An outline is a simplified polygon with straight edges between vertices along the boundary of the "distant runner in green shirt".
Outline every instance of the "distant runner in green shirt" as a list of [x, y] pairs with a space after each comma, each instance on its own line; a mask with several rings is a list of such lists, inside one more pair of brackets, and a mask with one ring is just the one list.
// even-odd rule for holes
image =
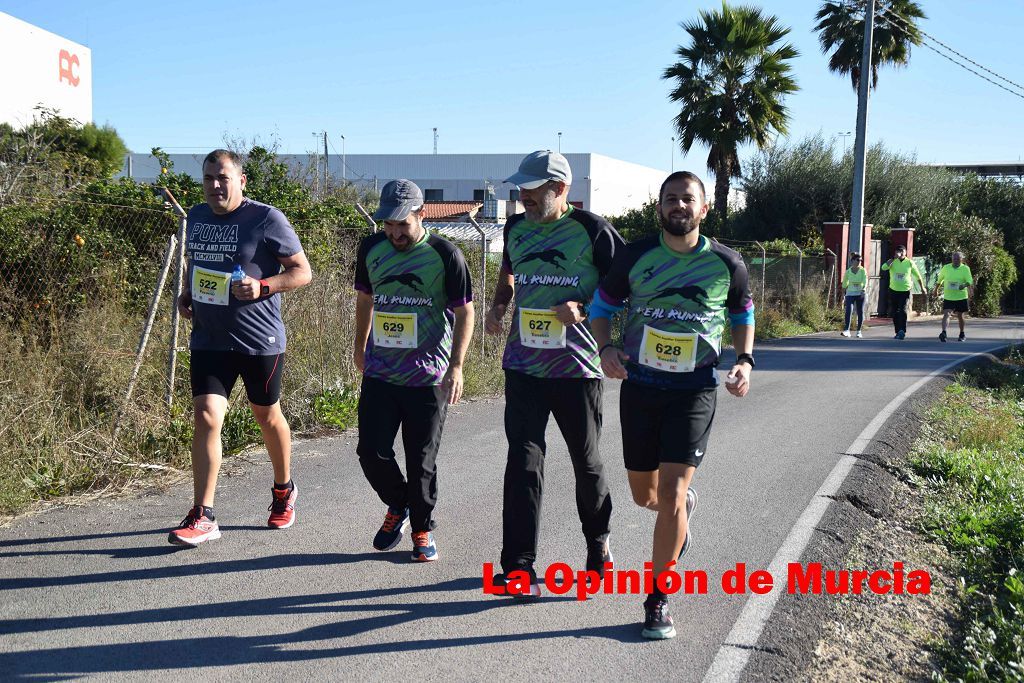
[[946, 342], [948, 320], [951, 312], [956, 312], [959, 324], [959, 341], [965, 341], [965, 330], [964, 315], [967, 311], [972, 288], [974, 283], [971, 271], [968, 265], [962, 263], [963, 257], [962, 252], [957, 251], [952, 254], [952, 262], [943, 266], [939, 274], [936, 289], [936, 296], [940, 287], [943, 289], [943, 309], [942, 330], [939, 336], [940, 342]]
[[846, 272], [842, 281], [842, 286], [846, 291], [845, 302], [844, 328], [840, 335], [849, 338], [851, 327], [851, 317], [852, 309], [856, 310], [858, 325], [856, 334], [857, 338], [862, 338], [863, 308], [867, 279], [866, 270], [860, 266], [861, 258], [858, 253], [854, 252], [850, 254], [850, 267]]
[[896, 339], [904, 339], [906, 334], [907, 313], [906, 307], [911, 295], [913, 286], [912, 277], [916, 276], [921, 285], [922, 291], [927, 292], [921, 272], [911, 259], [907, 257], [906, 247], [901, 245], [896, 247], [895, 258], [887, 260], [882, 266], [880, 270], [890, 272], [889, 289], [889, 298]]

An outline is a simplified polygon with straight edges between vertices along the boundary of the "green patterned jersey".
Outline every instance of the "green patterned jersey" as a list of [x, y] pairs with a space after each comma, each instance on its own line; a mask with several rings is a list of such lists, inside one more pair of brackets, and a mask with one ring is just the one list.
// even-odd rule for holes
[[440, 384], [450, 363], [453, 338], [454, 309], [465, 305], [472, 300], [470, 275], [463, 256], [456, 246], [428, 231], [423, 239], [405, 251], [396, 250], [382, 231], [361, 241], [357, 256], [355, 288], [373, 296], [373, 316], [365, 356], [364, 375], [402, 386], [426, 386]]
[[624, 353], [630, 358], [626, 365], [629, 381], [661, 388], [694, 389], [716, 386], [718, 381], [714, 369], [718, 363], [722, 337], [727, 316], [733, 326], [754, 324], [754, 317], [746, 267], [737, 252], [700, 236], [696, 250], [684, 254], [668, 248], [660, 233], [625, 246], [616, 256], [609, 274], [602, 280], [597, 296], [601, 307], [608, 310], [620, 309], [628, 302], [623, 340]]
[[542, 378], [603, 378], [596, 344], [587, 321], [566, 327], [554, 317], [551, 307], [570, 301], [588, 303], [601, 277], [608, 272], [616, 251], [624, 242], [612, 226], [603, 218], [587, 211], [571, 207], [558, 221], [545, 224], [535, 223], [518, 214], [509, 219], [504, 230], [503, 269], [513, 274], [516, 305], [503, 358], [503, 368]]

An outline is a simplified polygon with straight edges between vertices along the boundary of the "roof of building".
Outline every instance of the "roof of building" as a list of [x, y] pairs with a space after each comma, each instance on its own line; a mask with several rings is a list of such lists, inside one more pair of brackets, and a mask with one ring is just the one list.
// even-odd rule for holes
[[482, 202], [472, 201], [428, 201], [424, 203], [422, 216], [424, 221], [451, 221], [466, 216], [466, 214], [475, 214], [482, 206]]
[[[470, 222], [443, 222], [441, 223], [430, 223], [429, 228], [446, 238], [453, 241], [466, 242], [479, 242], [480, 234]], [[503, 237], [504, 223], [478, 223], [488, 242], [494, 246], [503, 243]]]
[[981, 176], [1024, 176], [1024, 162], [1019, 161], [989, 161], [954, 163], [926, 163], [925, 166], [941, 167], [956, 171], [975, 173]]

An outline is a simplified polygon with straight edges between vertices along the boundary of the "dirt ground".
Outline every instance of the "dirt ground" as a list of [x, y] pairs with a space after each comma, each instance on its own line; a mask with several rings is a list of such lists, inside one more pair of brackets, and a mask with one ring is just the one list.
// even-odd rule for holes
[[941, 394], [948, 382], [939, 379], [928, 384], [894, 415], [861, 457], [818, 527], [801, 563], [820, 562], [824, 569], [892, 569], [895, 562], [903, 562], [905, 574], [920, 568], [931, 576], [931, 593], [924, 595], [863, 593], [859, 595], [783, 595], [742, 676], [743, 681], [927, 681], [940, 669], [932, 645], [953, 638], [956, 615], [956, 577], [947, 570], [953, 563], [943, 548], [928, 541], [919, 531], [923, 505], [921, 493], [905, 480], [902, 467], [919, 430], [926, 410]]

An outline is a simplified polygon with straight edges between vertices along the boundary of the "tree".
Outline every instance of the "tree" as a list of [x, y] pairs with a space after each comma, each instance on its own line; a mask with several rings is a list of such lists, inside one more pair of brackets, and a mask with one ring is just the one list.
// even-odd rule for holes
[[675, 81], [675, 86], [669, 95], [670, 100], [682, 106], [674, 121], [681, 150], [686, 154], [696, 142], [710, 149], [706, 167], [715, 175], [715, 212], [725, 220], [731, 178], [742, 176], [738, 148], [751, 142], [763, 149], [771, 143], [773, 131], [784, 135], [787, 131], [788, 114], [783, 97], [798, 90], [789, 62], [800, 54], [790, 43], [779, 44], [790, 31], [773, 16], [765, 16], [759, 9], [743, 6], [733, 7], [723, 2], [721, 11], [701, 11], [697, 22], [684, 22], [680, 25], [691, 38], [690, 45], [677, 47], [679, 61], [665, 69], [662, 78]]
[[12, 203], [20, 197], [41, 197], [58, 196], [97, 179], [108, 178], [122, 166], [127, 149], [115, 130], [108, 126], [98, 127], [93, 124], [80, 125], [76, 121], [59, 116], [56, 111], [42, 108], [37, 119], [18, 131], [7, 124], [0, 124], [0, 207]]
[[[823, 53], [829, 55], [829, 68], [832, 72], [844, 75], [849, 74], [854, 91], [858, 91], [863, 47], [865, 7], [863, 1], [831, 0], [823, 3], [815, 18], [818, 22], [815, 28], [819, 35], [819, 41]], [[918, 20], [927, 18], [920, 6], [911, 0], [876, 0], [872, 45], [871, 88], [877, 88], [879, 66], [887, 64], [898, 67], [906, 66], [909, 62], [911, 45], [921, 45], [922, 37], [917, 25]]]
[[[852, 156], [848, 154], [841, 158], [836, 153], [834, 140], [826, 140], [820, 133], [801, 140], [776, 145], [755, 155], [747, 162], [743, 185], [746, 201], [744, 210], [733, 218], [734, 238], [763, 240], [782, 237], [807, 245], [817, 244], [823, 222], [849, 220], [852, 188]], [[901, 212], [911, 213], [946, 207], [950, 197], [956, 194], [956, 178], [944, 169], [919, 165], [914, 156], [888, 149], [880, 142], [867, 150], [868, 165], [874, 170], [868, 178], [865, 195], [865, 218], [877, 228], [896, 226]]]

